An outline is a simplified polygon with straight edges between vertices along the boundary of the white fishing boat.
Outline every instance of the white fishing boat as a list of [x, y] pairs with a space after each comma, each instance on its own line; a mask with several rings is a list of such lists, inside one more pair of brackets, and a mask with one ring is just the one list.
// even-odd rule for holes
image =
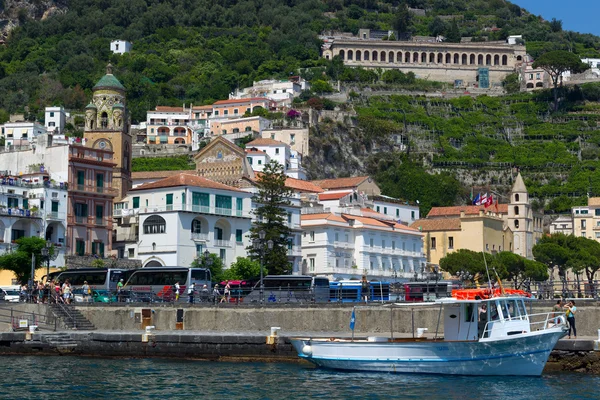
[[[527, 297], [524, 292], [511, 290], [473, 289], [454, 291], [452, 298], [440, 299], [434, 303], [439, 306], [438, 328], [443, 322], [443, 337], [436, 332], [433, 338], [415, 336], [408, 338], [378, 337], [359, 338], [329, 338], [299, 337], [290, 339], [300, 357], [322, 367], [341, 370], [378, 371], [385, 372], [472, 375], [503, 375], [540, 376], [548, 358], [557, 341], [566, 334], [567, 327], [564, 316], [554, 313], [528, 314], [526, 304]], [[351, 325], [353, 330], [355, 312], [353, 309]]]

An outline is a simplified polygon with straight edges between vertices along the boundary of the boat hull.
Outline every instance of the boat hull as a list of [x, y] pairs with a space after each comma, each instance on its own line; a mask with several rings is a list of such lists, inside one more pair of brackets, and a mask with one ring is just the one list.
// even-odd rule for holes
[[378, 342], [339, 340], [296, 338], [290, 339], [299, 356], [319, 366], [332, 369], [383, 372], [463, 375], [503, 375], [540, 376], [550, 354], [556, 343], [565, 333], [563, 329], [557, 328], [542, 331], [520, 334], [498, 339], [476, 341], [449, 342], [426, 340], [420, 341]]

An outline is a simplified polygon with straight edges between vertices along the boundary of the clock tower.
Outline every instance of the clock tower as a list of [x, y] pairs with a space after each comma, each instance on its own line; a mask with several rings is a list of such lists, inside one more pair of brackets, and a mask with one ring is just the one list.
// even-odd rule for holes
[[125, 98], [125, 88], [112, 73], [112, 65], [108, 64], [105, 75], [101, 78], [93, 88], [93, 95], [92, 100], [86, 108], [84, 137], [87, 141], [86, 145], [93, 148], [113, 151], [113, 161], [116, 165], [113, 170], [112, 187], [118, 191], [118, 198], [123, 198], [131, 187], [131, 166], [132, 136], [130, 132], [130, 121]]

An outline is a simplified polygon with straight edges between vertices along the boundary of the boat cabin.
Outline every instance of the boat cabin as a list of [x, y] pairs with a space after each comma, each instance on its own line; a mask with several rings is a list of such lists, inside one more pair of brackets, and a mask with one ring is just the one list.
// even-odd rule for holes
[[441, 299], [436, 302], [443, 305], [444, 337], [445, 341], [483, 340], [530, 332], [530, 323], [523, 297], [497, 297], [492, 299], [476, 300]]

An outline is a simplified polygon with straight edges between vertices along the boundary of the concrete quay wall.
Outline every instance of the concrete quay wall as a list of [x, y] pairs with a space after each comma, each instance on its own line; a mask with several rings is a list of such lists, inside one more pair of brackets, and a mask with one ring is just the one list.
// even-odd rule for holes
[[[341, 334], [350, 334], [349, 325], [352, 307], [332, 305], [298, 306], [274, 306], [256, 307], [230, 305], [222, 306], [195, 305], [191, 307], [187, 304], [169, 305], [132, 306], [120, 305], [101, 306], [95, 305], [75, 307], [99, 330], [131, 331], [142, 330], [144, 326], [153, 325], [159, 331], [176, 330], [179, 310], [183, 330], [211, 332], [268, 332], [271, 327], [280, 327], [282, 332], [333, 332]], [[427, 328], [429, 334], [435, 334], [438, 323], [439, 306], [402, 306], [393, 308], [393, 320], [389, 306], [373, 305], [374, 306], [356, 308], [355, 334], [400, 332], [401, 333], [413, 333], [413, 319], [415, 328]], [[579, 304], [576, 319], [578, 336], [598, 337], [600, 326], [600, 306]], [[45, 305], [27, 304], [18, 304], [11, 307], [15, 316], [21, 313], [34, 313], [48, 316], [48, 321], [52, 322], [54, 318]], [[530, 314], [549, 312], [551, 308], [551, 304], [536, 306], [531, 309]], [[439, 334], [443, 334], [443, 319], [439, 326]], [[148, 319], [143, 318], [144, 312]]]

